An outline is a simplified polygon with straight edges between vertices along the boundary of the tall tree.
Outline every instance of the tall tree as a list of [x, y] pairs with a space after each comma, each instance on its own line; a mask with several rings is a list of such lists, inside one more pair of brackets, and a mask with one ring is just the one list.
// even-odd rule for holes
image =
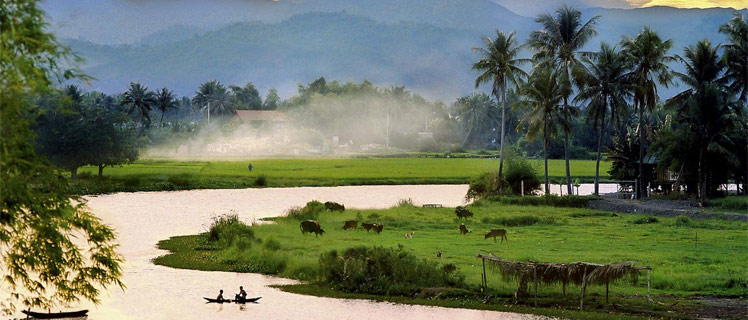
[[268, 110], [276, 110], [280, 105], [280, 100], [281, 100], [276, 89], [274, 88], [270, 88], [266, 96], [265, 100], [263, 104], [263, 109]]
[[158, 110], [162, 112], [159, 122], [159, 127], [163, 127], [162, 126], [163, 119], [166, 112], [172, 109], [177, 109], [177, 102], [173, 94], [173, 92], [164, 87], [156, 93], [155, 98], [155, 105]]
[[249, 82], [243, 87], [232, 85], [229, 86], [232, 92], [234, 101], [234, 109], [253, 110], [259, 110], [263, 109], [262, 99], [259, 94], [259, 92], [251, 82]]
[[527, 75], [520, 67], [520, 64], [527, 61], [527, 59], [518, 58], [518, 54], [522, 47], [517, 44], [514, 38], [514, 32], [506, 35], [501, 31], [496, 30], [496, 39], [491, 39], [487, 37], [483, 37], [485, 48], [478, 47], [473, 49], [481, 54], [481, 58], [473, 65], [472, 69], [481, 72], [475, 82], [476, 89], [483, 83], [491, 83], [492, 93], [501, 106], [500, 160], [498, 173], [499, 185], [499, 191], [501, 192], [503, 184], [503, 169], [505, 144], [506, 102], [506, 92], [509, 85], [517, 86], [521, 79]]
[[150, 112], [152, 108], [156, 103], [156, 99], [155, 94], [146, 87], [141, 85], [139, 82], [131, 82], [130, 87], [122, 96], [120, 104], [127, 107], [127, 112], [130, 114], [136, 111], [142, 123], [144, 123], [146, 127], [149, 127], [151, 123]]
[[[579, 51], [596, 33], [594, 26], [600, 17], [595, 16], [582, 24], [581, 13], [578, 9], [565, 5], [556, 10], [556, 17], [548, 13], [539, 16], [534, 20], [543, 26], [543, 29], [531, 32], [528, 44], [535, 52], [534, 58], [560, 69], [561, 83], [564, 88], [563, 106], [565, 117], [574, 114], [568, 102], [572, 91], [571, 85], [573, 81], [572, 69], [580, 65]], [[572, 186], [569, 161], [569, 139], [570, 131], [564, 129], [564, 148], [566, 171], [566, 181], [568, 194], [572, 194]], [[569, 123], [571, 119], [566, 118], [564, 122]]]
[[639, 125], [639, 170], [637, 176], [638, 187], [636, 191], [636, 198], [640, 199], [645, 188], [644, 174], [645, 140], [645, 131], [646, 121], [644, 112], [653, 110], [657, 104], [658, 98], [657, 84], [667, 87], [672, 83], [673, 76], [668, 64], [675, 59], [667, 54], [672, 45], [672, 40], [663, 41], [655, 31], [646, 27], [634, 38], [627, 38], [622, 41], [622, 48], [631, 69], [627, 75], [632, 84], [634, 92], [633, 96], [634, 108], [638, 111]]
[[725, 77], [729, 82], [729, 88], [738, 95], [740, 101], [744, 103], [748, 102], [748, 18], [737, 11], [731, 21], [720, 27], [719, 31], [727, 36], [730, 41], [730, 43], [724, 45], [725, 52], [724, 59], [727, 66], [727, 70]]
[[626, 113], [626, 99], [630, 92], [630, 87], [626, 81], [627, 65], [625, 56], [612, 47], [603, 42], [599, 52], [586, 54], [582, 59], [583, 67], [576, 69], [579, 77], [583, 80], [584, 85], [580, 87], [578, 94], [575, 98], [575, 102], [588, 101], [587, 110], [588, 119], [593, 119], [595, 127], [598, 128], [596, 165], [594, 191], [595, 196], [599, 194], [599, 167], [601, 159], [602, 144], [607, 119], [609, 115], [611, 125], [617, 124], [621, 116]]
[[232, 105], [231, 96], [228, 92], [225, 86], [216, 80], [214, 80], [202, 83], [192, 100], [192, 104], [196, 107], [206, 109], [209, 123], [211, 114], [220, 114], [218, 115], [226, 114], [232, 111]]
[[[36, 307], [45, 309], [84, 300], [97, 302], [101, 289], [112, 285], [122, 286], [120, 265], [123, 259], [115, 251], [116, 247], [114, 231], [100, 222], [98, 218], [84, 209], [85, 199], [68, 195], [67, 180], [60, 177], [58, 171], [35, 153], [33, 133], [30, 128], [34, 120], [29, 116], [33, 108], [27, 95], [48, 92], [52, 84], [60, 80], [75, 78], [86, 80], [76, 68], [63, 70], [61, 60], [75, 61], [69, 50], [58, 44], [53, 34], [48, 33], [43, 11], [38, 8], [36, 1], [20, 0], [6, 0], [0, 7], [0, 102], [0, 172], [0, 254], [3, 288], [7, 293], [0, 302], [0, 313], [11, 314], [19, 306], [25, 308]], [[80, 240], [88, 245], [84, 248], [79, 246]]]
[[521, 121], [519, 126], [526, 125], [528, 129], [527, 135], [533, 140], [542, 131], [543, 139], [544, 171], [544, 177], [545, 193], [550, 194], [550, 187], [548, 175], [548, 148], [551, 136], [556, 134], [557, 128], [570, 125], [563, 113], [562, 104], [566, 90], [559, 80], [562, 76], [559, 71], [547, 64], [540, 64], [535, 67], [526, 84], [520, 87], [521, 100], [517, 102], [520, 105], [531, 109]]
[[461, 97], [456, 101], [455, 105], [461, 126], [467, 131], [462, 143], [462, 147], [467, 146], [471, 140], [475, 140], [475, 136], [479, 135], [480, 133], [495, 127], [498, 121], [498, 115], [495, 109], [495, 105], [489, 96], [484, 93], [475, 93], [470, 96]]

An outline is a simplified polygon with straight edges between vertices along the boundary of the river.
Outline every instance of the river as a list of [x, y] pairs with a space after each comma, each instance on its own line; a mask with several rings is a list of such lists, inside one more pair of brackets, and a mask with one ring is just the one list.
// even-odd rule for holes
[[[303, 205], [309, 200], [334, 201], [345, 204], [347, 208], [385, 208], [396, 204], [400, 199], [409, 198], [416, 204], [437, 203], [452, 207], [463, 204], [467, 185], [404, 185], [400, 186], [361, 186], [282, 188], [120, 193], [96, 196], [86, 196], [88, 207], [107, 224], [116, 229], [121, 253], [126, 259], [123, 269], [126, 290], [110, 289], [102, 294], [102, 303], [96, 306], [88, 305], [81, 306], [90, 309], [89, 320], [114, 319], [243, 319], [247, 318], [272, 319], [496, 319], [541, 319], [536, 316], [501, 312], [395, 304], [383, 302], [314, 297], [288, 293], [269, 287], [269, 285], [296, 283], [292, 280], [257, 274], [183, 270], [154, 265], [150, 260], [166, 253], [154, 247], [157, 242], [170, 236], [196, 234], [206, 230], [213, 216], [234, 212], [245, 222], [281, 215], [290, 207]], [[242, 284], [251, 296], [263, 296], [258, 304], [205, 304], [201, 297], [215, 297], [219, 289], [223, 289], [228, 297], [237, 291]]]

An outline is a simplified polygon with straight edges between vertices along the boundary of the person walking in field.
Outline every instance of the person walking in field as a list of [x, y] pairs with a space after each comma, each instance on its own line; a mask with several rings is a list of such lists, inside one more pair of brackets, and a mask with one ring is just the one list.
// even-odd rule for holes
[[250, 172], [253, 170], [253, 165], [250, 163], [249, 162], [248, 169]]

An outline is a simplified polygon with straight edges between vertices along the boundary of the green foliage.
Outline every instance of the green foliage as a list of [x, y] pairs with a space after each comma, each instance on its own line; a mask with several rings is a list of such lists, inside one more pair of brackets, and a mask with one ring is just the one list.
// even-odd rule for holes
[[523, 197], [507, 196], [493, 196], [486, 199], [508, 205], [533, 206], [543, 206], [562, 207], [585, 208], [590, 200], [600, 199], [599, 197], [593, 196], [580, 196], [568, 195], [564, 196], [550, 195], [546, 195], [542, 196], [527, 196]]
[[687, 216], [683, 215], [679, 216], [678, 216], [675, 221], [675, 225], [681, 227], [693, 227], [695, 224], [693, 220]]
[[260, 174], [262, 175], [258, 175], [255, 179], [254, 185], [260, 187], [266, 186], [267, 184], [267, 177], [268, 176]]
[[[3, 267], [2, 286], [5, 293], [0, 304], [0, 313], [11, 314], [19, 305], [24, 309], [33, 307], [45, 309], [86, 300], [96, 303], [101, 289], [113, 286], [124, 287], [120, 265], [122, 258], [116, 251], [115, 232], [86, 210], [84, 199], [68, 196], [67, 180], [58, 175], [58, 169], [50, 166], [35, 153], [32, 114], [33, 106], [27, 97], [48, 92], [50, 85], [56, 80], [82, 78], [77, 68], [66, 70], [60, 66], [74, 64], [77, 59], [69, 54], [69, 50], [58, 44], [54, 36], [47, 32], [43, 13], [34, 1], [7, 0], [0, 7], [0, 94], [0, 190], [0, 244], [0, 263]], [[81, 242], [86, 244], [85, 248], [80, 247]], [[66, 59], [70, 64], [61, 62]]]
[[251, 227], [241, 222], [236, 214], [226, 214], [214, 218], [209, 229], [208, 236], [208, 241], [215, 242], [219, 241], [224, 244], [233, 244], [238, 239], [254, 239], [254, 232]]
[[520, 195], [524, 189], [524, 194], [529, 195], [540, 189], [541, 182], [538, 178], [536, 167], [527, 159], [519, 155], [513, 150], [508, 150], [507, 154], [506, 167], [504, 174], [504, 179], [506, 184], [509, 188], [505, 193], [510, 193], [514, 195]]
[[481, 221], [484, 223], [493, 224], [511, 227], [526, 226], [534, 225], [541, 221], [539, 217], [533, 216], [516, 216], [514, 217], [484, 217]]
[[657, 223], [660, 221], [655, 217], [650, 216], [648, 217], [642, 217], [637, 219], [632, 222], [635, 224], [648, 224]]
[[746, 213], [748, 210], [748, 196], [731, 196], [727, 197], [708, 201], [708, 205], [716, 208], [734, 210], [738, 212]]
[[466, 197], [468, 199], [478, 199], [486, 197], [492, 195], [498, 194], [499, 190], [498, 176], [498, 172], [492, 171], [483, 173], [477, 177], [470, 181], [469, 188]]
[[303, 207], [299, 208], [299, 207], [292, 208], [287, 211], [285, 217], [293, 219], [302, 221], [307, 220], [317, 220], [321, 212], [325, 212], [324, 204], [318, 201], [314, 200], [309, 202]]
[[194, 180], [194, 177], [190, 174], [178, 174], [176, 175], [170, 175], [168, 179], [169, 182], [176, 186], [180, 188], [188, 188], [193, 180]]
[[342, 291], [348, 292], [395, 295], [411, 295], [426, 287], [459, 287], [464, 286], [464, 277], [456, 274], [454, 266], [445, 266], [439, 267], [436, 263], [423, 259], [419, 259], [412, 253], [407, 251], [403, 248], [365, 247], [348, 248], [340, 253], [335, 250], [322, 254], [319, 260], [319, 273], [322, 281]]

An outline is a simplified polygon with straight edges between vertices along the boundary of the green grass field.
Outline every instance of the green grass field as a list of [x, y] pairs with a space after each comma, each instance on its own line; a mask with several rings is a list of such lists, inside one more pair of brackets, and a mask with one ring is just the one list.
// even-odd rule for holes
[[[104, 179], [96, 179], [97, 169], [93, 167], [85, 167], [80, 170], [81, 178], [72, 183], [77, 193], [90, 193], [120, 191], [190, 189], [211, 188], [238, 188], [260, 186], [276, 187], [387, 184], [460, 184], [467, 183], [482, 172], [498, 169], [498, 160], [494, 159], [460, 158], [456, 159], [444, 158], [338, 158], [336, 159], [251, 159], [243, 160], [187, 161], [144, 159], [128, 165], [105, 168]], [[586, 183], [594, 180], [595, 162], [590, 160], [571, 160], [571, 171], [573, 178]], [[549, 160], [549, 175], [553, 181], [565, 177], [564, 160]], [[608, 179], [609, 162], [601, 162], [601, 180]], [[542, 160], [532, 160], [540, 176], [543, 171]], [[249, 172], [247, 167], [249, 163], [253, 163], [253, 171]], [[257, 183], [258, 177], [264, 177], [265, 183]]]
[[[640, 215], [602, 213], [586, 209], [503, 205], [494, 202], [480, 201], [469, 207], [476, 215], [465, 223], [472, 232], [461, 236], [453, 208], [421, 208], [405, 205], [385, 210], [350, 210], [343, 213], [322, 213], [318, 219], [327, 233], [319, 237], [300, 234], [298, 220], [287, 218], [276, 219], [275, 223], [251, 226], [256, 240], [238, 240], [227, 246], [206, 248], [206, 235], [177, 237], [161, 242], [160, 247], [174, 252], [154, 260], [157, 264], [190, 269], [269, 273], [304, 280], [315, 280], [318, 257], [324, 252], [362, 245], [391, 247], [401, 245], [422, 258], [443, 263], [454, 263], [469, 285], [477, 288], [482, 274], [481, 261], [474, 256], [478, 253], [493, 253], [507, 260], [551, 262], [570, 262], [581, 261], [599, 263], [634, 260], [639, 265], [652, 266], [652, 293], [664, 300], [693, 295], [744, 296], [748, 293], [745, 262], [748, 258], [748, 224], [743, 222], [656, 217], [656, 223]], [[610, 285], [614, 301], [634, 300], [633, 304], [646, 302], [640, 297], [646, 293], [646, 278], [645, 274], [636, 280], [626, 280]], [[549, 305], [560, 304], [572, 309], [579, 304], [575, 297], [561, 297], [561, 286], [540, 286], [540, 295]], [[385, 224], [382, 235], [361, 231], [342, 231], [342, 225], [347, 219]], [[498, 296], [509, 296], [516, 288], [516, 283], [503, 281], [496, 273], [489, 273], [488, 285]], [[492, 228], [505, 228], [508, 232], [508, 242], [500, 243], [483, 239], [483, 234]], [[593, 286], [588, 289], [591, 297], [604, 297], [605, 287]], [[573, 285], [566, 290], [578, 298], [578, 288]], [[405, 232], [415, 232], [412, 239], [404, 239]]]

